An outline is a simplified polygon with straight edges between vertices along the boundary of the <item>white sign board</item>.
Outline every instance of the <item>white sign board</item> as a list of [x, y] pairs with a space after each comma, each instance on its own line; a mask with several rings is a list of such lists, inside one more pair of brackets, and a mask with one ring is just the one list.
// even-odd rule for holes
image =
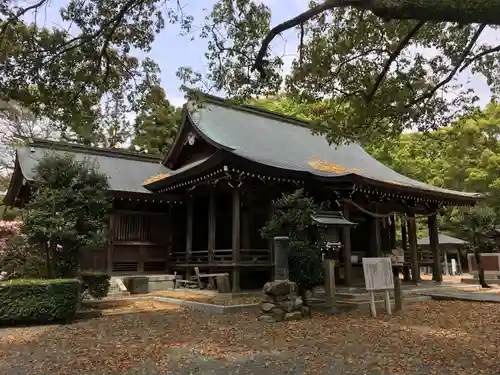
[[369, 291], [394, 289], [394, 283], [391, 259], [390, 257], [380, 257], [378, 258], [362, 258], [364, 276], [365, 280], [366, 290]]
[[457, 273], [457, 264], [455, 259], [451, 259], [451, 263], [452, 275], [456, 275]]

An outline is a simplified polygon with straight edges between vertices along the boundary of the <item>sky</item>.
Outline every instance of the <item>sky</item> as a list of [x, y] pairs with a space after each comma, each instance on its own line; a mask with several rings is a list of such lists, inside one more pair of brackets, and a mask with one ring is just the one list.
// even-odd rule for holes
[[[161, 82], [171, 103], [178, 106], [184, 104], [184, 95], [180, 90], [181, 82], [176, 76], [176, 72], [180, 66], [187, 66], [192, 68], [196, 71], [202, 72], [206, 71], [206, 63], [203, 59], [206, 45], [203, 40], [196, 38], [197, 34], [196, 29], [200, 27], [205, 17], [210, 11], [216, 0], [181, 0], [181, 4], [185, 4], [184, 13], [194, 16], [194, 28], [193, 35], [182, 36], [177, 25], [168, 25], [156, 38], [150, 52], [146, 54], [140, 51], [135, 52], [139, 58], [149, 57], [156, 61], [161, 69]], [[307, 9], [309, 0], [259, 0], [266, 3], [272, 9], [272, 26], [295, 16]], [[285, 56], [285, 71], [289, 66], [297, 50], [298, 38], [295, 31], [291, 30], [284, 33], [281, 38], [277, 38], [272, 47], [274, 53]], [[465, 71], [459, 78], [465, 85], [472, 87], [480, 98], [480, 104], [483, 108], [490, 99], [490, 92], [484, 79], [477, 75], [473, 75]], [[43, 15], [38, 14], [37, 22], [49, 27], [62, 26], [59, 14], [59, 9], [66, 4], [66, 0], [52, 0]], [[498, 38], [491, 32], [486, 32], [482, 38], [493, 42]], [[190, 39], [195, 36], [194, 40]]]

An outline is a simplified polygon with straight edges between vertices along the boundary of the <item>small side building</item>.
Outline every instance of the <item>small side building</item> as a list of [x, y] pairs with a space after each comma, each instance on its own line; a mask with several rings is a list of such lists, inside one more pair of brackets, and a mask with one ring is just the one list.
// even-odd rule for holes
[[[439, 234], [438, 237], [440, 252], [439, 256], [442, 269], [445, 275], [450, 275], [452, 271], [451, 264], [451, 259], [455, 259], [457, 263], [457, 274], [462, 274], [463, 272], [462, 266], [463, 256], [462, 251], [468, 244], [468, 242], [461, 239], [452, 237], [444, 234]], [[430, 250], [430, 238], [428, 237], [417, 239], [417, 244], [419, 247], [419, 264], [422, 268], [426, 266], [430, 267], [434, 265], [432, 253]]]

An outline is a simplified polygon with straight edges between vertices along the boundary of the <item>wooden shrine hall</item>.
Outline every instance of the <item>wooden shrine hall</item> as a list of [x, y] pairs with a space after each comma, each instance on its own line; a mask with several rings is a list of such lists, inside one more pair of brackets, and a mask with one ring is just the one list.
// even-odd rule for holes
[[272, 245], [261, 238], [260, 230], [273, 213], [273, 201], [283, 194], [301, 188], [318, 202], [329, 202], [329, 209], [342, 211], [347, 220], [356, 223], [355, 227], [344, 227], [338, 231], [342, 246], [339, 268], [340, 281], [345, 285], [353, 285], [362, 276], [361, 259], [367, 256], [380, 256], [396, 247], [396, 214], [404, 218], [405, 246], [409, 255], [405, 260], [414, 280], [419, 278], [415, 217], [428, 217], [430, 248], [434, 254], [438, 254], [438, 239], [436, 215], [446, 205], [473, 205], [481, 197], [477, 194], [447, 190], [416, 181], [397, 173], [371, 157], [360, 145], [353, 143], [337, 147], [329, 145], [324, 136], [312, 134], [308, 122], [247, 106], [234, 106], [219, 98], [205, 97], [201, 103], [184, 105], [181, 126], [175, 141], [168, 153], [161, 159], [125, 151], [109, 150], [43, 141], [34, 141], [18, 149], [15, 170], [5, 200], [6, 204], [20, 206], [28, 199], [35, 180], [32, 169], [45, 152], [71, 153], [78, 159], [88, 158], [108, 177], [113, 206], [110, 216], [110, 234], [107, 247], [87, 253], [82, 260], [82, 267], [97, 270], [107, 270], [111, 275], [191, 273], [195, 266], [204, 272], [226, 272], [230, 273], [233, 290], [260, 288], [272, 276], [273, 262]]

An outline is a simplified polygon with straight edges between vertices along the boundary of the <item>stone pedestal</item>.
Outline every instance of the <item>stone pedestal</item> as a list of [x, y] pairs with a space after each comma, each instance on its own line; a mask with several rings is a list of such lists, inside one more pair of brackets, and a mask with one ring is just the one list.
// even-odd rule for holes
[[275, 322], [297, 320], [310, 316], [310, 309], [303, 305], [303, 301], [297, 294], [297, 285], [293, 282], [286, 280], [280, 280], [266, 283], [263, 289], [264, 295], [261, 305], [261, 314], [259, 318], [260, 321], [269, 322]]

